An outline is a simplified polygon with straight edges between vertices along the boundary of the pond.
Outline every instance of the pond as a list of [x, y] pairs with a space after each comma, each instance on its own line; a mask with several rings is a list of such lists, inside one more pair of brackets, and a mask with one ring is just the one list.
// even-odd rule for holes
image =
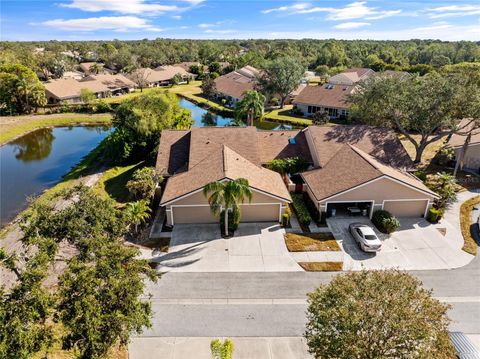
[[0, 147], [0, 226], [4, 226], [9, 222], [21, 211], [27, 207], [27, 198], [38, 194], [56, 184], [68, 171], [101, 142], [109, 132], [109, 128], [99, 127], [86, 127], [73, 127], [43, 128], [29, 133]]
[[[179, 100], [181, 108], [186, 108], [192, 112], [192, 117], [194, 121], [194, 127], [200, 127], [215, 126], [222, 127], [231, 125], [238, 124], [233, 118], [225, 117], [215, 114], [209, 111], [204, 109], [197, 105], [181, 97]], [[280, 130], [291, 129], [292, 126], [269, 121], [255, 121], [254, 124], [257, 128], [264, 130]], [[242, 122], [240, 125], [244, 125]]]

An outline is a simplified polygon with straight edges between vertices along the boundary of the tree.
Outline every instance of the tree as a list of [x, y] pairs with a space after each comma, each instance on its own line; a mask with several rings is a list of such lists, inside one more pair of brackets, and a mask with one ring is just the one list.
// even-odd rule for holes
[[440, 172], [435, 174], [432, 179], [429, 183], [429, 187], [439, 195], [440, 195], [440, 199], [435, 200], [435, 206], [437, 209], [441, 209], [445, 208], [448, 204], [452, 202], [457, 198], [456, 187], [456, 181], [455, 176], [445, 172]]
[[95, 93], [91, 90], [86, 88], [82, 88], [80, 91], [80, 98], [82, 102], [88, 104], [97, 99], [97, 97]]
[[151, 209], [148, 205], [148, 201], [144, 200], [139, 200], [139, 201], [127, 203], [126, 208], [127, 218], [134, 224], [135, 232], [136, 234], [138, 231], [138, 226], [146, 222], [150, 217], [151, 213]]
[[278, 58], [268, 63], [263, 72], [259, 82], [259, 85], [263, 92], [273, 96], [276, 95], [280, 95], [280, 107], [283, 108], [286, 99], [300, 84], [305, 75], [305, 69], [299, 61], [293, 58], [286, 57], [282, 58]]
[[94, 74], [98, 74], [102, 71], [103, 67], [104, 66], [98, 63], [93, 63], [89, 68], [89, 73]]
[[17, 64], [0, 66], [0, 115], [10, 115], [28, 113], [37, 108], [46, 104], [45, 92], [45, 88], [36, 75], [32, 70], [25, 66]]
[[234, 111], [234, 116], [238, 119], [242, 119], [247, 118], [247, 126], [253, 126], [254, 119], [263, 117], [264, 110], [265, 96], [258, 92], [254, 90], [249, 90], [244, 93], [243, 99], [236, 103]]
[[143, 88], [147, 87], [149, 82], [148, 81], [149, 73], [148, 75], [147, 69], [141, 68], [139, 68], [132, 72], [129, 77], [130, 77], [133, 82], [140, 88], [141, 92], [143, 92]]
[[322, 285], [308, 296], [307, 323], [305, 335], [310, 353], [316, 357], [344, 359], [357, 358], [392, 358], [445, 359], [454, 357], [454, 352], [448, 334], [449, 319], [446, 314], [449, 306], [431, 297], [431, 292], [422, 288], [420, 281], [407, 273], [396, 270], [374, 271], [365, 271], [336, 275], [328, 285]]
[[[480, 91], [477, 84], [469, 82], [467, 78], [458, 75], [442, 76], [435, 73], [422, 77], [376, 76], [359, 83], [357, 91], [349, 96], [349, 100], [352, 104], [352, 117], [360, 121], [371, 125], [394, 128], [401, 133], [413, 144], [416, 153], [414, 163], [420, 163], [426, 146], [453, 133], [462, 133], [475, 121], [480, 118]], [[465, 118], [472, 120], [460, 125], [461, 120]], [[414, 137], [411, 133], [419, 134]]]
[[312, 121], [314, 125], [323, 125], [327, 124], [330, 120], [330, 118], [327, 111], [322, 110], [318, 110], [320, 111], [316, 111], [312, 116]]
[[194, 123], [191, 119], [191, 113], [187, 110], [180, 108], [178, 99], [176, 95], [170, 92], [165, 93], [153, 91], [153, 92], [132, 98], [122, 102], [116, 109], [113, 120], [113, 124], [117, 133], [114, 143], [128, 146], [128, 151], [125, 152], [126, 157], [122, 158], [116, 158], [116, 161], [134, 157], [143, 158], [157, 149], [160, 137], [161, 130], [171, 128], [185, 129], [189, 128]]
[[205, 97], [210, 98], [212, 98], [215, 94], [216, 90], [215, 83], [214, 79], [210, 76], [207, 76], [202, 82], [201, 88], [203, 93]]
[[181, 75], [177, 73], [178, 74], [175, 74], [171, 80], [171, 82], [173, 85], [177, 85], [183, 82], [183, 79]]
[[208, 67], [210, 73], [220, 73], [222, 69], [220, 63], [218, 62], [213, 62], [209, 64]]
[[224, 231], [226, 237], [229, 232], [228, 227], [228, 209], [236, 210], [240, 211], [239, 203], [244, 201], [246, 197], [250, 202], [252, 198], [252, 193], [249, 187], [248, 179], [240, 178], [239, 179], [222, 182], [212, 182], [207, 184], [203, 189], [203, 194], [207, 199], [213, 214], [217, 216], [221, 213], [223, 207], [224, 211]]
[[215, 339], [211, 341], [210, 346], [212, 355], [214, 359], [231, 359], [234, 348], [234, 346], [233, 341], [229, 339], [225, 339], [223, 343], [218, 339]]
[[156, 175], [155, 169], [150, 167], [145, 167], [135, 171], [133, 174], [132, 179], [127, 182], [126, 186], [130, 194], [134, 199], [139, 200], [147, 199], [149, 200], [153, 197], [155, 190], [157, 182], [161, 182], [162, 178], [157, 180]]
[[156, 272], [148, 266], [148, 260], [139, 260], [135, 258], [139, 255], [138, 249], [124, 246], [120, 241], [113, 241], [94, 241], [89, 251], [69, 262], [68, 269], [60, 278], [59, 302], [57, 307], [58, 317], [66, 329], [66, 333], [63, 339], [63, 346], [67, 349], [73, 349], [77, 358], [83, 359], [92, 358], [103, 358], [115, 344], [126, 345], [132, 333], [141, 333], [143, 327], [151, 327], [150, 318], [152, 314], [151, 305], [148, 301], [141, 299], [144, 293], [144, 277], [156, 282]]

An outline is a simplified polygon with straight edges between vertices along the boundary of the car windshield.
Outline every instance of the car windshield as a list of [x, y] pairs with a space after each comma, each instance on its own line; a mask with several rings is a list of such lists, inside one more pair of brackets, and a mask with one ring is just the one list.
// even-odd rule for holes
[[368, 240], [375, 240], [378, 238], [374, 235], [370, 235], [366, 234], [368, 235], [364, 235], [364, 238]]

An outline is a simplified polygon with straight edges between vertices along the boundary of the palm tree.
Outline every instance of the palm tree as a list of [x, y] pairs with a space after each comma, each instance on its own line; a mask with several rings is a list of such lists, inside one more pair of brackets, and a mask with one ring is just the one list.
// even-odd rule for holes
[[228, 235], [228, 211], [231, 207], [234, 210], [240, 210], [239, 203], [244, 201], [245, 197], [251, 202], [252, 197], [252, 193], [249, 187], [248, 179], [240, 178], [235, 180], [220, 182], [217, 181], [209, 183], [203, 188], [203, 192], [209, 203], [211, 210], [214, 215], [219, 216], [223, 207], [224, 211], [224, 219], [225, 223], [224, 226], [225, 235]]
[[236, 104], [234, 112], [236, 118], [240, 118], [241, 119], [247, 117], [247, 126], [253, 126], [253, 120], [257, 118], [262, 118], [264, 111], [265, 96], [262, 94], [254, 90], [249, 90], [244, 93], [243, 99]]
[[134, 224], [135, 228], [135, 233], [137, 233], [138, 225], [145, 223], [148, 219], [150, 217], [151, 209], [148, 205], [148, 202], [144, 200], [139, 201], [127, 203], [126, 209], [127, 211], [127, 215], [130, 221]]
[[29, 113], [29, 98], [31, 94], [31, 85], [25, 78], [21, 78], [18, 83], [17, 88], [18, 92], [22, 95], [23, 95], [25, 102], [25, 106], [24, 110]]
[[102, 66], [98, 63], [95, 63], [90, 66], [89, 71], [92, 74], [97, 74], [102, 70]]

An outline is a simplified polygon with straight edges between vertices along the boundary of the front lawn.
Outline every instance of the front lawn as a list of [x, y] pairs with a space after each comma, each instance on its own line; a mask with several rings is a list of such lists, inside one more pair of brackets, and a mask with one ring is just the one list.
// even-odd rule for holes
[[284, 237], [286, 245], [289, 251], [292, 252], [319, 251], [339, 251], [341, 250], [332, 233], [330, 232], [321, 232], [319, 233], [286, 233]]
[[462, 249], [466, 252], [475, 255], [477, 254], [478, 246], [477, 242], [475, 240], [472, 232], [474, 225], [472, 222], [472, 213], [473, 207], [480, 204], [480, 196], [476, 196], [466, 201], [461, 205], [460, 212], [460, 219], [461, 229], [464, 240], [464, 245]]
[[298, 263], [305, 271], [314, 272], [331, 272], [342, 271], [343, 269], [343, 262], [300, 262]]

